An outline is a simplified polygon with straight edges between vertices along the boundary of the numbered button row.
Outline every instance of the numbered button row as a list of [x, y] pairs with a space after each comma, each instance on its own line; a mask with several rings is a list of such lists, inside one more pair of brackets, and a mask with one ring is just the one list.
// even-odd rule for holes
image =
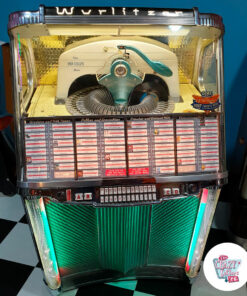
[[103, 203], [114, 203], [131, 202], [150, 201], [155, 201], [157, 197], [156, 198], [156, 193], [148, 193], [144, 194], [136, 194], [118, 195], [112, 195], [100, 196], [100, 202]]
[[144, 193], [142, 194], [149, 193], [156, 193], [156, 186], [154, 185], [146, 185], [142, 186], [126, 186], [108, 187], [101, 187], [100, 190], [100, 195], [114, 195], [129, 194]]

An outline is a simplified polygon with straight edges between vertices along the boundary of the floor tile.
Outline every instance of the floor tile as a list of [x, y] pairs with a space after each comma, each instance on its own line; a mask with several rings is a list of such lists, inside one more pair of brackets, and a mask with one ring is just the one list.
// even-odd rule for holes
[[17, 296], [51, 296], [46, 286], [43, 281], [43, 274], [41, 269], [39, 268], [34, 268], [34, 269], [25, 283], [21, 289]]
[[76, 296], [93, 296], [97, 295], [104, 296], [133, 296], [134, 291], [129, 290], [116, 287], [105, 284], [97, 284], [99, 285], [94, 285], [86, 286], [79, 288], [77, 293]]
[[19, 222], [26, 224], [28, 224], [27, 218], [25, 213], [22, 218], [21, 218]]
[[[19, 292], [17, 296], [51, 296], [49, 289], [45, 284], [43, 280], [43, 273], [41, 269], [39, 268], [34, 268], [34, 269], [25, 283]], [[60, 293], [59, 296], [75, 296], [77, 292], [77, 288], [76, 290], [69, 291], [64, 293]]]
[[133, 295], [134, 296], [156, 296], [152, 294], [142, 293], [144, 292], [135, 291]]
[[179, 295], [188, 296], [190, 295], [190, 288], [191, 290], [190, 283], [187, 281], [167, 280], [138, 280], [138, 285], [137, 283], [136, 291], [138, 291], [149, 294], [154, 295], [160, 296], [164, 296], [164, 291], [166, 296], [175, 296]]
[[31, 273], [33, 269], [33, 267], [26, 265], [16, 263], [3, 260], [0, 259], [1, 274], [0, 279], [0, 295], [5, 296], [16, 296], [21, 288], [28, 278]]
[[79, 289], [74, 289], [76, 290], [73, 290], [66, 292], [60, 294], [59, 296], [75, 296], [78, 290]]
[[135, 291], [134, 290], [136, 289], [137, 281], [135, 280], [131, 280], [133, 281], [125, 281], [111, 282], [106, 284], [114, 286], [121, 288], [131, 290]]
[[16, 224], [17, 223], [9, 220], [0, 219], [0, 243], [1, 243], [13, 228]]
[[3, 219], [14, 221], [19, 221], [23, 216], [25, 214], [23, 205], [21, 199], [22, 198], [18, 195], [15, 195], [11, 197], [4, 196], [0, 196], [0, 205], [1, 203], [0, 210], [0, 218]]
[[34, 243], [31, 236], [30, 230], [28, 225], [20, 223], [17, 223], [16, 225], [3, 241], [0, 246], [0, 258], [6, 260], [25, 264], [33, 266], [36, 266], [39, 260], [37, 256], [36, 251], [34, 247]]

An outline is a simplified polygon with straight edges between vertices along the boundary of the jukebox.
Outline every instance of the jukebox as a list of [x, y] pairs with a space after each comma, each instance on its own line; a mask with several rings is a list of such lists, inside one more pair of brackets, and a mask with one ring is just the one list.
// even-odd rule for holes
[[62, 291], [93, 282], [140, 278], [175, 278], [194, 277], [197, 273], [221, 188], [227, 180], [225, 161], [222, 37], [224, 29], [221, 17], [213, 14], [200, 14], [196, 8], [189, 10], [177, 10], [134, 8], [46, 7], [40, 6], [38, 11], [12, 13], [9, 19], [9, 31], [12, 51], [16, 129], [16, 146], [18, 157], [18, 185], [25, 204], [36, 244], [42, 263], [46, 282], [51, 289]]

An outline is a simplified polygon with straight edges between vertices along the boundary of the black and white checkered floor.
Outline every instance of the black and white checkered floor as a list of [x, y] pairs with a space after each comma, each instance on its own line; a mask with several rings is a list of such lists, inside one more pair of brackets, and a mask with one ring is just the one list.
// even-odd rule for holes
[[[0, 194], [0, 268], [1, 272], [0, 281], [0, 296], [49, 296], [50, 294], [43, 281], [43, 276], [40, 263], [34, 246], [29, 227], [27, 223], [23, 206], [20, 196], [16, 195], [12, 197], [7, 197]], [[61, 294], [61, 296], [89, 296], [93, 295], [122, 296], [142, 296], [155, 295], [159, 296], [163, 295], [170, 296], [183, 295], [200, 296], [221, 295], [225, 294], [211, 287], [206, 281], [201, 268], [199, 276], [194, 280], [192, 285], [187, 282], [181, 282], [158, 280], [145, 280], [116, 282], [83, 287], [78, 289]], [[218, 231], [216, 236], [212, 228], [210, 236], [213, 240], [209, 238], [207, 249], [220, 242], [224, 241], [224, 232]], [[246, 287], [231, 293], [231, 295], [242, 296], [247, 296]]]

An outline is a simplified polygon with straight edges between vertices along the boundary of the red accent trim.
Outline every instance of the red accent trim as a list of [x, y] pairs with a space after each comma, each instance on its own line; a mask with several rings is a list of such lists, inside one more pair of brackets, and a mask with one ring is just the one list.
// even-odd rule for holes
[[169, 125], [167, 124], [172, 125], [173, 123], [172, 122], [168, 122], [162, 123], [164, 122], [161, 123], [155, 122], [154, 125], [156, 128], [156, 125]]
[[219, 168], [219, 166], [207, 166], [207, 164], [205, 168]]
[[123, 127], [123, 124], [106, 124], [103, 126], [108, 127], [114, 127], [112, 126], [119, 127]]
[[143, 134], [147, 133], [147, 130], [141, 131], [129, 130], [128, 133], [131, 134], [136, 134], [145, 133]]
[[131, 122], [131, 125], [138, 126], [146, 126], [146, 122], [142, 123]]
[[30, 177], [36, 177], [37, 176], [38, 177], [43, 176], [47, 176], [47, 174], [27, 174], [29, 178]]
[[206, 203], [207, 202], [208, 194], [208, 189], [204, 188], [202, 193], [201, 202], [202, 203]]
[[71, 135], [72, 137], [73, 133], [71, 132], [66, 132], [62, 134], [58, 134], [55, 132], [53, 132], [53, 137], [56, 136], [57, 136]]
[[[131, 139], [131, 141], [135, 142], [139, 142], [144, 140], [142, 139], [133, 139], [135, 140]], [[145, 139], [147, 139], [146, 136]], [[130, 139], [129, 138], [129, 140], [130, 140]]]
[[182, 126], [186, 124], [189, 125], [194, 125], [194, 122], [190, 121], [192, 122], [178, 122], [177, 121], [176, 126], [182, 125]]
[[46, 158], [38, 158], [33, 160], [38, 161], [43, 161], [41, 160], [46, 161]]
[[201, 151], [201, 155], [206, 154], [217, 154], [217, 152], [215, 151], [209, 151], [207, 152]]
[[97, 135], [97, 132], [96, 131], [91, 133], [85, 132], [78, 132], [77, 130], [76, 135], [86, 135], [84, 136], [93, 135]]
[[35, 137], [45, 137], [45, 133], [43, 134], [36, 134], [38, 135], [34, 134], [36, 135], [30, 135], [29, 133], [29, 137], [32, 137], [30, 138]]
[[28, 142], [27, 141], [26, 146], [36, 145], [39, 145], [44, 144], [45, 145], [46, 144], [45, 140], [44, 142], [40, 143], [42, 142], [34, 143]]
[[33, 127], [35, 126], [30, 127], [32, 126], [26, 126], [25, 129], [45, 129], [45, 127], [43, 126], [39, 127], [41, 126]]
[[66, 199], [67, 201], [71, 201], [71, 189], [67, 189], [66, 192]]
[[72, 157], [67, 156], [69, 157], [59, 157], [55, 156], [56, 158], [56, 160], [68, 160], [69, 159], [74, 160], [74, 159], [73, 155]]
[[31, 151], [27, 150], [29, 151], [25, 151], [30, 154], [31, 153], [42, 153], [46, 152], [46, 150], [32, 151]]
[[52, 129], [56, 128], [60, 128], [58, 129], [63, 128], [71, 128], [72, 130], [72, 125], [68, 126], [52, 126]]
[[220, 160], [217, 158], [213, 159], [202, 159], [205, 161], [211, 161]]
[[76, 127], [96, 127], [96, 124], [90, 125], [76, 124]]
[[187, 263], [189, 262], [186, 262], [185, 271], [188, 272], [190, 268], [189, 264]]

